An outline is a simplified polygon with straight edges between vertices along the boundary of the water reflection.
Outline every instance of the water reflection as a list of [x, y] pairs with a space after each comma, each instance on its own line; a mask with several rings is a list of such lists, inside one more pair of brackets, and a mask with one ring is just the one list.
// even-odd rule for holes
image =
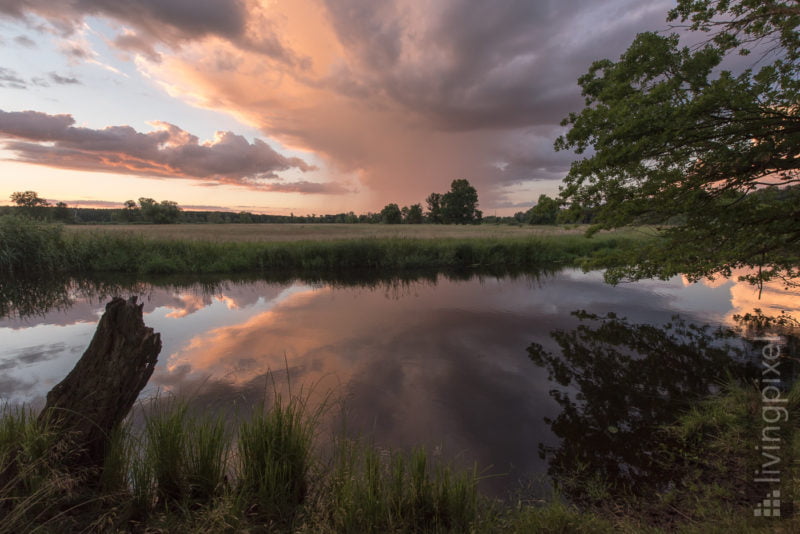
[[[761, 375], [761, 336], [779, 326], [792, 327], [792, 319], [787, 316], [770, 318], [761, 313], [739, 318], [739, 328], [699, 326], [677, 316], [663, 326], [635, 323], [611, 313], [600, 316], [581, 311], [573, 313], [581, 323], [575, 328], [550, 332], [559, 350], [552, 351], [535, 342], [528, 347], [529, 358], [538, 366], [547, 370], [550, 380], [561, 386], [549, 392], [560, 407], [560, 414], [546, 419], [552, 432], [561, 441], [555, 446], [543, 444], [539, 447], [540, 457], [548, 461], [548, 474], [572, 501], [591, 504], [601, 486], [605, 498], [653, 495], [680, 481], [688, 460], [680, 454], [680, 444], [674, 435], [664, 430], [697, 401], [715, 392], [727, 381], [751, 381]], [[793, 361], [787, 358], [777, 367], [787, 390], [795, 374]], [[796, 347], [797, 338], [784, 329], [784, 346]]]
[[[649, 325], [665, 325], [676, 312], [698, 322], [724, 322], [732, 311], [730, 287], [684, 286], [680, 279], [611, 286], [603, 284], [601, 274], [566, 270], [501, 278], [484, 273], [428, 273], [420, 277], [358, 279], [353, 275], [336, 279], [185, 279], [175, 278], [72, 281], [41, 296], [7, 299], [18, 308], [0, 320], [0, 401], [34, 402], [66, 375], [87, 346], [106, 301], [114, 294], [137, 295], [144, 304], [145, 323], [161, 333], [164, 345], [156, 370], [144, 396], [160, 391], [188, 392], [199, 409], [223, 407], [244, 412], [262, 397], [269, 382], [268, 372], [288, 373], [295, 387], [315, 385], [320, 393], [330, 390], [345, 401], [345, 415], [332, 420], [331, 425], [345, 425], [350, 432], [370, 435], [379, 446], [410, 447], [420, 444], [442, 449], [470, 464], [474, 461], [510, 477], [488, 481], [498, 491], [516, 485], [517, 477], [534, 477], [547, 471], [547, 463], [536, 453], [539, 444], [556, 451], [562, 436], [545, 421], [556, 421], [564, 407], [548, 393], [554, 388], [547, 365], [535, 366], [524, 356], [532, 341], [550, 352], [560, 348], [549, 333], [558, 330], [568, 333], [583, 323], [569, 312], [580, 308], [602, 316], [611, 311]], [[47, 295], [55, 296], [49, 309]]]

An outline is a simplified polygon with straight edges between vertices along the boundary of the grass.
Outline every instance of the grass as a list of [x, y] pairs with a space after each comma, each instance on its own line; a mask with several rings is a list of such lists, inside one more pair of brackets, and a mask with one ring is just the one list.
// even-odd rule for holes
[[[771, 521], [752, 516], [752, 499], [741, 497], [737, 478], [749, 478], [752, 447], [747, 435], [759, 436], [752, 427], [759, 392], [745, 385], [729, 385], [722, 393], [697, 404], [667, 429], [684, 443], [686, 457], [695, 462], [697, 476], [676, 490], [680, 495], [665, 493], [649, 497], [633, 495], [589, 509], [579, 509], [555, 495], [546, 502], [502, 501], [488, 499], [479, 493], [477, 468], [459, 470], [434, 459], [421, 448], [408, 452], [380, 449], [358, 440], [335, 438], [324, 457], [315, 434], [320, 411], [309, 411], [304, 399], [296, 395], [285, 400], [276, 394], [270, 404], [245, 420], [223, 420], [209, 413], [192, 414], [186, 403], [165, 397], [148, 401], [141, 429], [125, 425], [112, 436], [101, 485], [89, 489], [81, 484], [80, 473], [67, 473], [47, 453], [50, 435], [29, 410], [5, 408], [0, 420], [0, 462], [6, 466], [12, 454], [19, 454], [22, 468], [0, 490], [0, 534], [31, 531], [164, 532], [396, 533], [426, 532], [529, 533], [795, 532], [800, 525], [798, 517]], [[785, 482], [788, 496], [797, 493], [798, 466], [788, 461]], [[800, 439], [794, 425], [787, 429], [787, 452], [800, 453]], [[789, 394], [789, 410], [800, 410], [800, 385]]]
[[[82, 275], [105, 273], [168, 274], [247, 273], [291, 273], [296, 276], [343, 271], [392, 273], [424, 269], [532, 269], [555, 265], [573, 264], [599, 251], [629, 246], [642, 238], [631, 232], [603, 234], [590, 239], [568, 231], [548, 235], [526, 228], [502, 228], [503, 235], [493, 235], [493, 228], [428, 226], [413, 231], [385, 230], [369, 237], [347, 232], [358, 225], [344, 225], [340, 228], [323, 228], [333, 234], [319, 239], [318, 228], [299, 240], [247, 240], [266, 227], [277, 233], [288, 225], [257, 225], [251, 228], [246, 225], [236, 225], [240, 238], [221, 238], [214, 233], [215, 226], [202, 226], [202, 240], [162, 233], [161, 226], [145, 227], [137, 233], [110, 231], [66, 231], [62, 228], [7, 215], [0, 219], [0, 273], [12, 277], [21, 273], [43, 275], [61, 274]], [[180, 226], [163, 231], [181, 233]], [[316, 240], [306, 240], [311, 236], [317, 236]]]
[[566, 226], [452, 225], [421, 224], [417, 225], [355, 224], [194, 224], [138, 225], [72, 225], [64, 227], [67, 233], [77, 235], [99, 233], [115, 236], [137, 236], [155, 240], [221, 242], [261, 242], [316, 241], [365, 239], [392, 239], [397, 238], [412, 239], [477, 238], [524, 238], [554, 235], [580, 235], [584, 229], [574, 225]]

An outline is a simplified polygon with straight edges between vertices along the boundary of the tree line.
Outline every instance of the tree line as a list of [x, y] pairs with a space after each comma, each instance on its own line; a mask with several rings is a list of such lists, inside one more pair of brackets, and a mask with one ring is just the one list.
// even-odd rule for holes
[[421, 204], [400, 207], [395, 203], [390, 203], [377, 213], [370, 212], [358, 215], [352, 212], [333, 214], [283, 215], [255, 214], [250, 212], [190, 211], [182, 209], [177, 202], [166, 200], [159, 201], [146, 197], [126, 201], [118, 209], [86, 208], [69, 207], [65, 202], [58, 202], [54, 205], [34, 191], [15, 192], [9, 197], [15, 206], [0, 207], [0, 213], [19, 213], [32, 218], [69, 223], [112, 223], [135, 224], [139, 223], [158, 224], [193, 223], [315, 223], [420, 224], [424, 223], [449, 224], [479, 224], [483, 215], [477, 208], [478, 198], [477, 190], [464, 179], [452, 181], [451, 190], [443, 194], [433, 193], [427, 198], [428, 210], [424, 212]]
[[74, 224], [87, 223], [153, 224], [198, 223], [226, 224], [287, 223], [388, 224], [479, 224], [483, 222], [491, 224], [517, 224], [550, 225], [594, 222], [596, 208], [587, 208], [573, 203], [567, 207], [562, 200], [542, 194], [531, 208], [524, 212], [517, 212], [511, 217], [484, 216], [478, 208], [478, 192], [465, 178], [452, 181], [450, 190], [445, 193], [432, 192], [426, 199], [427, 210], [420, 203], [401, 207], [395, 203], [388, 204], [379, 212], [370, 212], [356, 215], [353, 211], [334, 214], [281, 215], [257, 214], [245, 211], [233, 212], [184, 210], [176, 202], [169, 200], [158, 201], [147, 197], [125, 201], [120, 208], [82, 208], [70, 207], [64, 202], [51, 203], [34, 191], [14, 192], [10, 198], [16, 207], [0, 207], [0, 214], [16, 211], [33, 218]]

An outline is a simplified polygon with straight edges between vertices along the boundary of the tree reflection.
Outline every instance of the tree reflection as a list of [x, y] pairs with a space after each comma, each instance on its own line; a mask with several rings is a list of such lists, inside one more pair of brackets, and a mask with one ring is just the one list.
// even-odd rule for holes
[[663, 430], [694, 402], [718, 390], [721, 384], [732, 378], [752, 377], [756, 367], [749, 361], [753, 353], [752, 343], [738, 336], [733, 330], [690, 324], [677, 317], [664, 326], [632, 323], [611, 313], [602, 317], [584, 312], [573, 312], [581, 322], [575, 330], [550, 332], [561, 350], [553, 354], [534, 342], [527, 350], [532, 361], [548, 370], [550, 378], [563, 387], [550, 393], [563, 410], [556, 418], [546, 420], [561, 443], [555, 447], [539, 445], [540, 456], [548, 461], [550, 475], [564, 493], [574, 501], [589, 504], [601, 496], [605, 499], [628, 495], [643, 495], [666, 488], [689, 459], [675, 453], [679, 444], [675, 435]]
[[258, 282], [289, 284], [297, 282], [314, 285], [325, 284], [334, 287], [361, 287], [371, 289], [385, 289], [387, 293], [396, 294], [406, 288], [421, 283], [436, 285], [440, 280], [465, 281], [473, 279], [494, 278], [515, 279], [522, 278], [535, 281], [555, 273], [557, 269], [521, 269], [509, 264], [506, 268], [447, 269], [391, 272], [349, 269], [336, 272], [328, 270], [319, 272], [307, 271], [302, 273], [274, 272], [268, 275], [254, 274], [220, 275], [175, 275], [138, 277], [126, 274], [116, 274], [79, 278], [69, 278], [17, 277], [0, 279], [0, 317], [21, 318], [44, 315], [48, 312], [65, 310], [71, 307], [77, 298], [102, 301], [118, 296], [125, 297], [132, 294], [147, 295], [155, 289], [186, 290], [191, 289], [205, 295], [214, 295], [234, 285]]

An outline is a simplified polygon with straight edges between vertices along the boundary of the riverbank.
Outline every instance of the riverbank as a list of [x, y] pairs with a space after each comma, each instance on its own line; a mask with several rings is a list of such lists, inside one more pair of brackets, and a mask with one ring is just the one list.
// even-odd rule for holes
[[[559, 532], [574, 533], [651, 532], [794, 532], [800, 524], [796, 518], [755, 518], [751, 506], [741, 504], [734, 481], [744, 474], [730, 471], [747, 466], [755, 459], [746, 435], [756, 436], [752, 407], [759, 403], [758, 391], [745, 385], [732, 385], [716, 396], [699, 403], [666, 430], [684, 445], [682, 468], [676, 467], [676, 490], [650, 495], [632, 495], [579, 510], [555, 495], [547, 502], [530, 502], [522, 495], [502, 501], [481, 496], [477, 488], [482, 468], [457, 469], [424, 451], [386, 451], [356, 440], [319, 435], [319, 409], [310, 410], [301, 397], [272, 398], [266, 408], [245, 419], [233, 422], [212, 414], [190, 412], [186, 403], [163, 397], [147, 403], [144, 421], [136, 431], [129, 424], [112, 437], [99, 487], [86, 487], [79, 473], [71, 472], [47, 452], [54, 435], [28, 411], [6, 409], [0, 418], [0, 468], [15, 454], [23, 466], [14, 480], [0, 489], [0, 507], [4, 514], [0, 534], [25, 531], [50, 532], [76, 531], [111, 532], [275, 532], [287, 533], [436, 532]], [[786, 472], [788, 494], [798, 491], [796, 472]], [[800, 408], [800, 388], [789, 394], [789, 411]], [[800, 448], [796, 433], [788, 435], [794, 453]], [[327, 453], [321, 454], [320, 442], [325, 442]]]
[[[241, 273], [271, 273], [290, 272], [298, 276], [314, 273], [353, 271], [396, 273], [409, 270], [432, 269], [531, 269], [579, 264], [581, 260], [593, 255], [632, 246], [646, 238], [636, 232], [607, 233], [588, 238], [579, 233], [568, 232], [545, 234], [528, 232], [522, 235], [469, 234], [465, 237], [449, 237], [453, 231], [450, 227], [426, 227], [420, 237], [377, 235], [370, 237], [257, 241], [246, 230], [236, 239], [216, 235], [213, 224], [202, 227], [204, 239], [165, 237], [160, 227], [143, 227], [138, 231], [66, 231], [61, 227], [15, 217], [2, 217], [0, 221], [0, 271], [9, 276], [62, 274], [79, 275], [101, 273], [178, 274]], [[266, 225], [254, 225], [254, 230], [262, 230]], [[282, 229], [290, 225], [274, 225]], [[440, 228], [443, 236], [436, 235]]]

